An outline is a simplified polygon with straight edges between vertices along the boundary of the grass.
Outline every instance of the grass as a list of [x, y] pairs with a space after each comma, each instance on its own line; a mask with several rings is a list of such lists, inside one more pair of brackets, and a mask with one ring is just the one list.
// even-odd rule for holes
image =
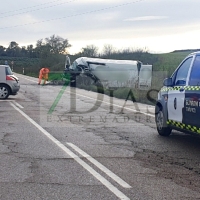
[[186, 51], [182, 52], [176, 52], [161, 54], [156, 54], [158, 59], [157, 62], [153, 63], [153, 70], [156, 71], [168, 71], [168, 73], [170, 76], [173, 72], [179, 65], [184, 58], [189, 54], [193, 52], [194, 51]]

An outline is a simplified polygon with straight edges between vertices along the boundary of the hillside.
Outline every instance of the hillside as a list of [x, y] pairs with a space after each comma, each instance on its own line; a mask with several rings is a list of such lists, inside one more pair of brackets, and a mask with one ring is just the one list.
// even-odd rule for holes
[[176, 51], [168, 53], [160, 54], [156, 54], [156, 55], [158, 59], [154, 64], [153, 62], [154, 70], [159, 70], [168, 71], [170, 75], [176, 68], [177, 68], [180, 63], [186, 56], [195, 51], [189, 50], [187, 51]]

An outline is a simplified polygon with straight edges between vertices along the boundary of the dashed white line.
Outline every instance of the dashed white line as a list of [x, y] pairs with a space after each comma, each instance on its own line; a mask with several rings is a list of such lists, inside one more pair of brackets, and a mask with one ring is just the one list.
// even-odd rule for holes
[[100, 163], [85, 152], [75, 145], [71, 143], [66, 143], [81, 155], [85, 158], [87, 159], [96, 166], [100, 169], [115, 181], [120, 185], [125, 188], [132, 188], [132, 187], [118, 176], [111, 171]]
[[86, 163], [82, 160], [69, 149], [44, 129], [37, 123], [31, 118], [21, 110], [12, 103], [10, 101], [11, 106], [27, 119], [30, 122], [37, 128], [53, 142], [59, 147], [72, 158], [78, 163], [85, 169], [90, 173], [106, 187], [115, 195], [122, 200], [131, 200], [126, 195], [119, 190], [106, 179], [102, 176]]
[[17, 75], [19, 77], [30, 81], [33, 82], [37, 83], [37, 81], [32, 80], [21, 76]]
[[18, 103], [14, 101], [15, 105], [20, 108], [22, 109], [25, 108]]

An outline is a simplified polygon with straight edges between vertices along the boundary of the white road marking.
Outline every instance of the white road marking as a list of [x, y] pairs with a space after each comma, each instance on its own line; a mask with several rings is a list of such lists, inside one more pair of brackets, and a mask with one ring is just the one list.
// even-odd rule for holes
[[71, 143], [66, 143], [81, 155], [85, 158], [87, 159], [96, 166], [110, 177], [120, 185], [125, 188], [132, 188], [131, 186], [115, 174], [111, 171], [96, 160], [85, 152], [75, 145]]
[[38, 83], [38, 82], [31, 79], [26, 78], [22, 76], [17, 75], [18, 77], [28, 80], [32, 82]]
[[15, 105], [20, 108], [22, 109], [25, 108], [18, 103], [14, 101]]
[[130, 200], [127, 196], [120, 191], [106, 179], [102, 176], [86, 163], [82, 160], [69, 149], [44, 129], [37, 123], [31, 118], [21, 110], [14, 105], [14, 104], [10, 102], [11, 106], [27, 119], [30, 122], [37, 128], [54, 143], [59, 147], [72, 158], [78, 163], [85, 169], [90, 173], [106, 187], [114, 194], [119, 198], [123, 200]]
[[16, 100], [11, 100], [7, 99], [3, 100], [4, 99], [0, 99], [0, 102], [12, 102]]
[[11, 102], [15, 103], [16, 106], [22, 109], [25, 108], [19, 104], [14, 100], [4, 99], [6, 100], [0, 100], [0, 102]]

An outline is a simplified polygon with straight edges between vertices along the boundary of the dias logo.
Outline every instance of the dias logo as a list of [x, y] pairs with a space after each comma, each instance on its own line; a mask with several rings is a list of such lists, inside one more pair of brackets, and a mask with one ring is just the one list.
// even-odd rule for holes
[[[104, 93], [102, 93], [102, 87], [101, 89], [101, 93], [98, 93], [94, 104], [93, 105], [89, 110], [85, 111], [78, 111], [76, 107], [77, 101], [76, 103], [77, 97], [77, 95], [76, 88], [72, 87], [70, 87], [70, 104], [69, 113], [82, 114], [90, 113], [97, 110], [101, 105], [103, 103], [104, 97]], [[126, 105], [128, 99], [131, 99], [134, 104], [135, 110], [139, 113], [143, 111], [140, 111], [139, 106], [136, 101], [136, 99], [132, 90], [130, 89], [125, 100], [124, 99], [124, 103], [119, 114], [122, 113]], [[53, 114], [54, 111], [64, 93], [68, 85], [69, 84], [64, 84], [57, 96], [52, 105], [48, 111], [48, 114]], [[109, 105], [110, 103], [109, 112], [112, 113], [113, 113], [113, 109], [114, 105], [113, 100], [113, 95], [114, 91], [113, 90], [109, 90], [110, 94], [109, 93], [110, 99]], [[147, 99], [154, 104], [155, 104], [156, 100], [150, 96], [152, 91], [154, 93], [159, 91], [153, 89], [151, 90], [149, 90], [146, 95]], [[148, 113], [155, 114], [148, 110], [147, 110]]]

